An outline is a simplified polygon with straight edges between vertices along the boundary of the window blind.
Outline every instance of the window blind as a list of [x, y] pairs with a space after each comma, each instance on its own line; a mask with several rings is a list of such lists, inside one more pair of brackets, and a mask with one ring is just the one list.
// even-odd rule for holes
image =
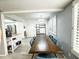
[[77, 52], [74, 54], [78, 56], [79, 54], [79, 4], [76, 4], [73, 8], [73, 45], [72, 43], [73, 47], [72, 45], [74, 51]]

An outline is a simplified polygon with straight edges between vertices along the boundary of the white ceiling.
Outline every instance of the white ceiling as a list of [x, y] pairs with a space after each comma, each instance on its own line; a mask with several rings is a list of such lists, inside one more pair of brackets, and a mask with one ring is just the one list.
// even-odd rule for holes
[[[0, 0], [0, 10], [3, 11], [18, 11], [22, 10], [20, 11], [25, 10], [54, 10], [52, 9], [56, 10], [54, 9], [60, 10], [58, 9], [64, 9], [64, 7], [65, 7], [73, 0]], [[47, 19], [51, 17], [52, 14], [53, 16], [53, 12], [51, 13], [52, 12], [47, 12], [45, 13], [22, 13], [10, 14], [7, 16], [15, 17], [14, 15], [15, 15], [23, 19], [28, 20], [34, 19], [38, 19], [42, 18]], [[56, 12], [57, 12], [58, 11], [56, 11]], [[13, 16], [11, 16], [11, 15], [12, 15]]]
[[15, 15], [22, 18], [23, 19], [27, 20], [36, 19], [47, 19], [51, 17], [51, 14], [53, 17], [53, 13], [49, 12], [41, 13], [42, 12], [38, 13], [39, 12], [35, 13], [29, 13], [17, 14], [13, 14]]
[[[36, 12], [38, 13], [22, 13], [10, 14], [6, 14], [5, 16], [9, 18], [15, 19], [16, 21], [16, 17], [18, 19], [21, 21], [33, 20], [44, 19], [50, 19], [48, 18], [53, 17], [53, 13], [55, 15], [54, 13], [48, 12], [43, 12], [45, 13], [38, 12], [40, 13]], [[20, 19], [20, 18], [21, 18], [22, 19]]]
[[4, 11], [8, 11], [21, 10], [37, 10], [50, 9], [62, 9], [72, 1], [73, 0], [0, 0], [0, 10]]

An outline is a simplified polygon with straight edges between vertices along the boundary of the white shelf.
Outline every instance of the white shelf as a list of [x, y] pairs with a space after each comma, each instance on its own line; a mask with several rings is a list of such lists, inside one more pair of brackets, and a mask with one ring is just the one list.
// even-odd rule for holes
[[[19, 37], [21, 36], [19, 35], [13, 35], [12, 37], [8, 37], [7, 40], [7, 46], [10, 46], [11, 44], [12, 49], [11, 50], [7, 50], [13, 53], [15, 49], [19, 47], [21, 45], [17, 45], [15, 44], [23, 39]], [[15, 38], [15, 40], [12, 39]]]

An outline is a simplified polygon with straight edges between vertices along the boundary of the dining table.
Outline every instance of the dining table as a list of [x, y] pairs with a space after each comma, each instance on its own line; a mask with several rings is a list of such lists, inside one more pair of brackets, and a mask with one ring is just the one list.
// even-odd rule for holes
[[45, 34], [38, 34], [40, 35], [36, 35], [36, 38], [33, 43], [29, 52], [31, 55], [32, 53], [32, 59], [33, 59], [34, 54], [45, 53], [51, 53], [56, 54], [60, 51], [62, 50], [55, 44], [54, 45], [53, 41], [49, 38], [50, 37]]

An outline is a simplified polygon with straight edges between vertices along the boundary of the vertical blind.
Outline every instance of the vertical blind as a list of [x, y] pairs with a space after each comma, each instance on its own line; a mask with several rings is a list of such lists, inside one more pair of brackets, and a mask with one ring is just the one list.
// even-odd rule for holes
[[79, 4], [76, 4], [73, 8], [73, 49], [78, 55], [79, 53]]

